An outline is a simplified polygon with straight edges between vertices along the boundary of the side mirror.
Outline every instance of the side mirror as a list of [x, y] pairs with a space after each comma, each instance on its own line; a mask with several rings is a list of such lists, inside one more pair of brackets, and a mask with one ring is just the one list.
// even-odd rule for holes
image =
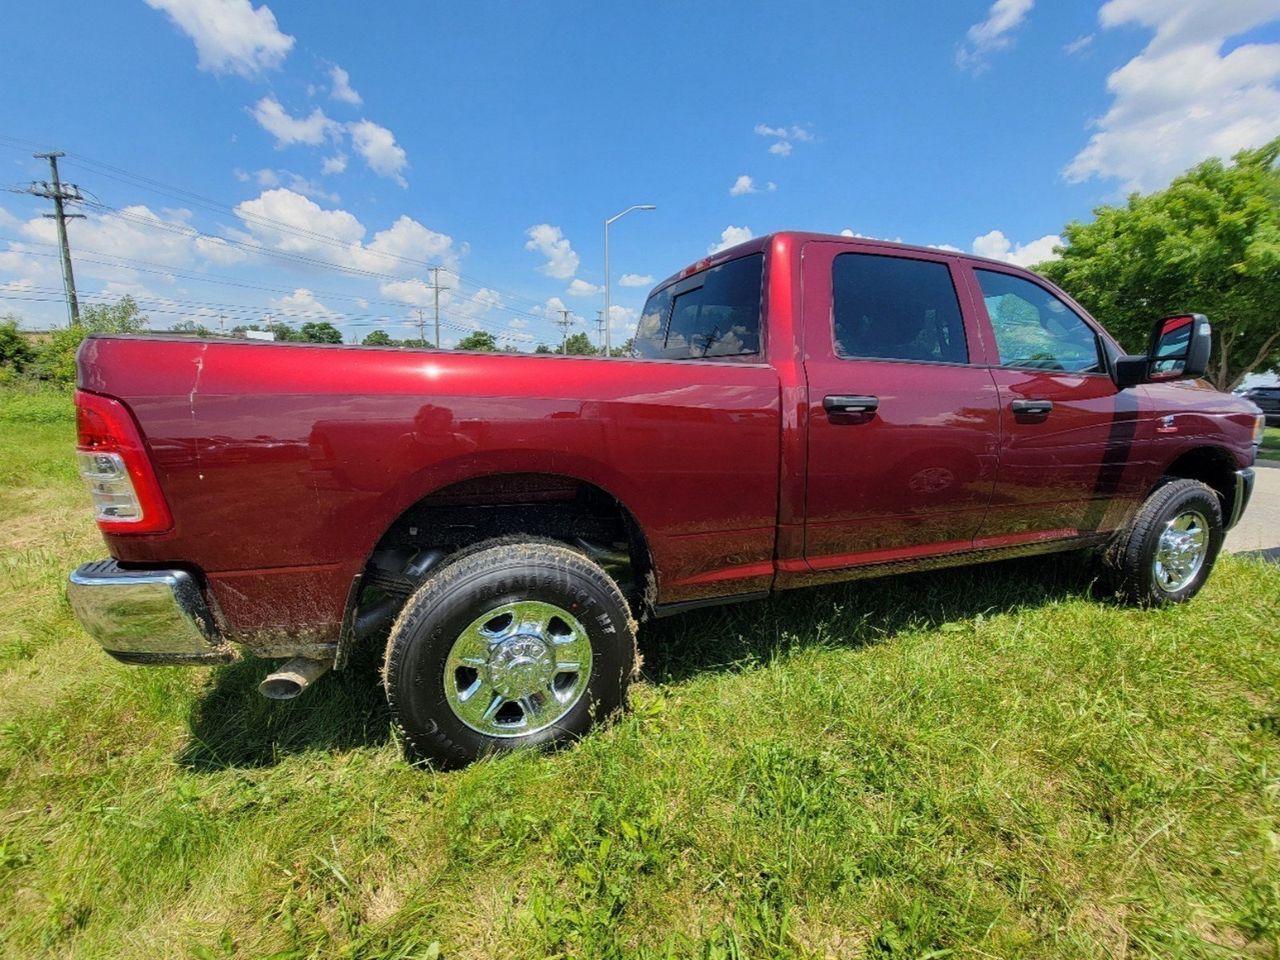
[[1161, 382], [1202, 377], [1206, 372], [1211, 350], [1211, 327], [1207, 318], [1199, 314], [1186, 314], [1164, 318], [1153, 326], [1147, 355], [1123, 355], [1113, 360], [1112, 373], [1114, 382], [1121, 388], [1147, 382]]
[[1152, 331], [1148, 353], [1149, 361], [1148, 379], [1153, 382], [1202, 377], [1207, 369], [1211, 348], [1211, 328], [1207, 318], [1199, 314], [1188, 314], [1164, 318], [1155, 324]]

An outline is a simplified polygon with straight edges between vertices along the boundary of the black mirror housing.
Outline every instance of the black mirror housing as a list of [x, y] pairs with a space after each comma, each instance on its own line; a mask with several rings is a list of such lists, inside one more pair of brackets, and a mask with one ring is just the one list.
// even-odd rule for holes
[[1134, 386], [1147, 382], [1150, 363], [1148, 355], [1118, 355], [1112, 361], [1112, 380], [1118, 388], [1125, 388]]

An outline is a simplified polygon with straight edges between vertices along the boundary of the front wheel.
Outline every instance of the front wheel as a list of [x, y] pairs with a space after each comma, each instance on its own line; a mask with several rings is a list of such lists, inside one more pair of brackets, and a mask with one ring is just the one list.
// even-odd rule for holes
[[1144, 503], [1131, 523], [1120, 535], [1107, 554], [1110, 584], [1120, 598], [1135, 605], [1157, 606], [1188, 601], [1201, 589], [1211, 570], [1225, 535], [1219, 498], [1208, 486], [1196, 481], [1178, 478], [1157, 488]]
[[395, 721], [403, 733], [409, 758], [453, 766], [467, 763], [487, 753], [529, 746], [550, 746], [582, 736], [594, 722], [621, 707], [636, 663], [634, 620], [616, 583], [594, 562], [563, 546], [547, 542], [505, 543], [477, 550], [442, 568], [411, 597], [390, 632], [384, 668], [384, 684]]

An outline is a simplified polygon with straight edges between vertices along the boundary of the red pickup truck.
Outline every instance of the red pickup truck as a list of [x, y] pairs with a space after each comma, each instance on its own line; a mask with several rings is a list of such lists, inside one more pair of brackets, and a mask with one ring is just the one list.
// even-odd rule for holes
[[68, 597], [84, 625], [109, 653], [128, 663], [216, 663], [251, 654], [293, 659], [261, 684], [268, 696], [295, 696], [328, 667], [342, 669], [356, 643], [385, 642], [384, 689], [412, 757], [463, 763], [487, 751], [569, 740], [621, 705], [636, 665], [637, 619], [831, 581], [1055, 551], [1094, 549], [1116, 595], [1139, 605], [1183, 601], [1197, 593], [1249, 496], [1261, 421], [1255, 407], [1199, 381], [1209, 355], [1209, 322], [1194, 314], [1157, 321], [1147, 355], [1130, 356], [1072, 299], [1034, 273], [959, 253], [790, 231], [756, 239], [693, 264], [655, 287], [640, 318], [632, 358], [615, 359], [318, 346], [155, 336], [90, 338], [79, 353], [78, 457], [111, 557], [72, 572]]

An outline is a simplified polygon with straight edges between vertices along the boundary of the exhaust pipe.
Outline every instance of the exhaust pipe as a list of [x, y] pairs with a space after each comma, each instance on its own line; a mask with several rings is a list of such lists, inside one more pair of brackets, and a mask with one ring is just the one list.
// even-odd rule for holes
[[333, 666], [333, 660], [319, 660], [302, 657], [295, 657], [284, 664], [282, 668], [270, 674], [260, 683], [258, 690], [265, 697], [275, 700], [289, 700], [297, 697]]

